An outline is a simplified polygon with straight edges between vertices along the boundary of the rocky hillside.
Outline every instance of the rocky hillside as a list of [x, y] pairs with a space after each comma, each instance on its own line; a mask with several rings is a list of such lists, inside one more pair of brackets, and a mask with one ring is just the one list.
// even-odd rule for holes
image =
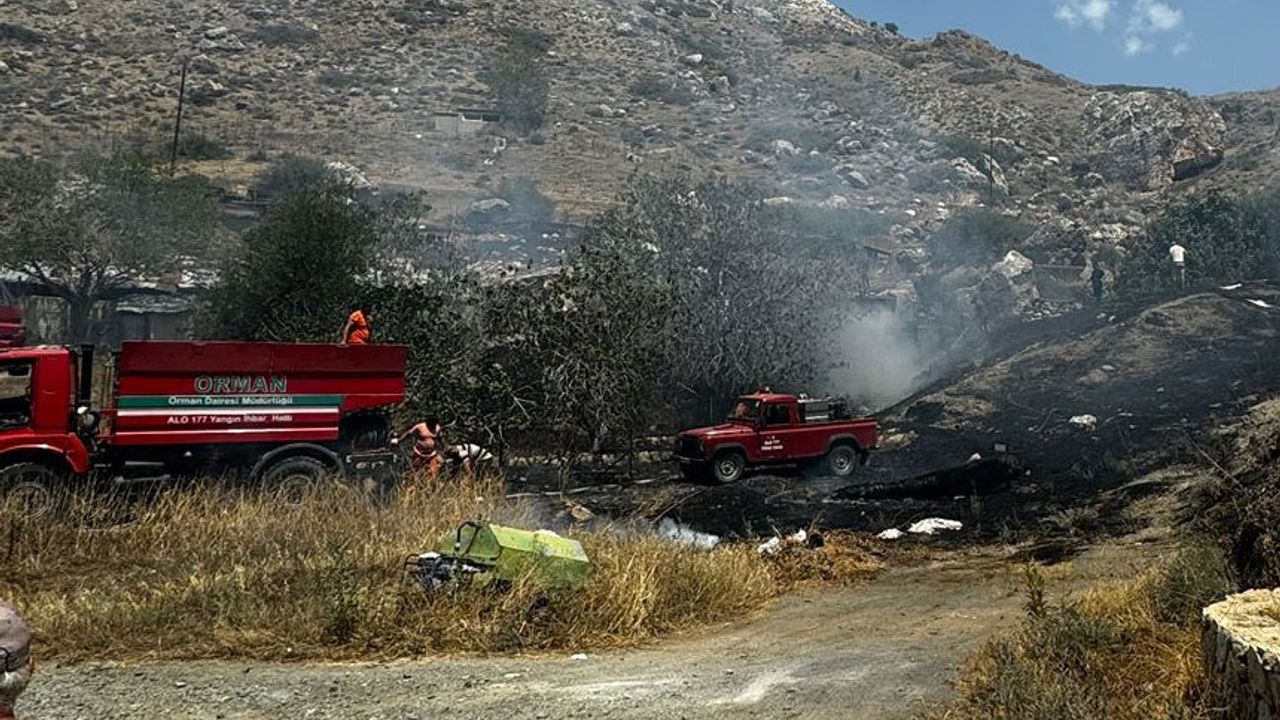
[[[750, 176], [774, 187], [778, 202], [862, 209], [885, 217], [873, 241], [887, 248], [909, 246], [958, 206], [995, 201], [1041, 223], [1039, 239], [1056, 261], [1078, 262], [1091, 243], [1124, 241], [1169, 195], [1209, 184], [1255, 189], [1280, 170], [1277, 93], [1194, 99], [1175, 92], [1087, 86], [958, 31], [917, 42], [845, 14], [824, 0], [214, 0], [198, 3], [134, 0], [0, 0], [0, 151], [50, 154], [136, 142], [162, 147], [174, 114], [181, 56], [192, 57], [186, 130], [232, 153], [202, 169], [240, 183], [280, 153], [300, 152], [352, 163], [381, 185], [425, 188], [442, 218], [489, 197], [502, 178], [534, 177], [568, 220], [580, 219], [610, 200], [617, 185], [637, 166]], [[493, 132], [458, 139], [434, 131], [433, 112], [495, 104], [478, 73], [513, 32], [541, 37], [552, 85], [546, 126], [527, 138]]]

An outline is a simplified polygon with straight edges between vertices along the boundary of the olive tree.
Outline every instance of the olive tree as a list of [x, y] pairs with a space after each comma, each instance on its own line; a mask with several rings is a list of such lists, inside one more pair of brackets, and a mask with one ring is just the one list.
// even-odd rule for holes
[[0, 161], [0, 267], [22, 274], [42, 292], [63, 299], [68, 306], [68, 333], [71, 343], [88, 340], [90, 314], [97, 302], [126, 298], [139, 292], [139, 280], [155, 280], [207, 257], [219, 234], [216, 193], [203, 178], [192, 176], [166, 178], [144, 163], [124, 158], [84, 158], [65, 164], [24, 157]]

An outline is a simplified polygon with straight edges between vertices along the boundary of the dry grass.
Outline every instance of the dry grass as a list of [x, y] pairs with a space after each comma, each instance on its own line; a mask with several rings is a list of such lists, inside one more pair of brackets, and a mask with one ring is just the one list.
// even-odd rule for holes
[[1044, 603], [1033, 572], [1027, 620], [1012, 636], [992, 642], [970, 661], [956, 686], [961, 698], [942, 710], [926, 715], [933, 720], [1148, 720], [1154, 718], [1221, 718], [1214, 705], [1218, 690], [1200, 662], [1199, 609], [1221, 597], [1227, 586], [1220, 571], [1222, 562], [1207, 551], [1191, 550], [1166, 566], [1128, 582], [1096, 590], [1073, 603], [1057, 606]]
[[1274, 600], [1270, 606], [1263, 609], [1263, 615], [1280, 623], [1280, 599]]
[[873, 570], [877, 564], [855, 544], [837, 543], [812, 551], [762, 559], [750, 545], [731, 545], [704, 553], [649, 536], [602, 531], [578, 535], [597, 569], [582, 591], [548, 595], [527, 579], [504, 591], [465, 588], [428, 596], [406, 577], [402, 565], [407, 554], [432, 549], [441, 535], [465, 519], [479, 519], [529, 527], [541, 524], [529, 508], [503, 499], [500, 482], [473, 480], [427, 488], [378, 509], [347, 488], [327, 490], [293, 507], [268, 495], [209, 489], [174, 492], [137, 508], [130, 523], [101, 531], [53, 521], [35, 523], [0, 537], [0, 595], [15, 603], [37, 625], [43, 655], [65, 661], [109, 657], [115, 660], [225, 658], [340, 660], [403, 657], [433, 653], [581, 649], [627, 645], [672, 632], [741, 619], [760, 612], [781, 593], [807, 581], [843, 582]]

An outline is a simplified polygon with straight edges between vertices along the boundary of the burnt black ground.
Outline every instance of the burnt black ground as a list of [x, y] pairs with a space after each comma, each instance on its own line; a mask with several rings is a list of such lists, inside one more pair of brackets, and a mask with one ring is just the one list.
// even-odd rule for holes
[[[1240, 416], [1252, 405], [1280, 390], [1280, 289], [1270, 284], [1247, 284], [1236, 291], [1213, 289], [1090, 308], [1060, 317], [1006, 328], [975, 362], [879, 414], [885, 446], [851, 482], [797, 473], [757, 474], [726, 488], [689, 485], [676, 481], [670, 468], [642, 468], [635, 476], [662, 482], [602, 484], [599, 478], [576, 487], [572, 499], [608, 517], [670, 517], [704, 531], [726, 536], [752, 537], [814, 526], [877, 531], [934, 515], [961, 520], [967, 528], [953, 542], [1042, 535], [1053, 531], [1062, 514], [1090, 506], [1109, 510], [1092, 530], [1128, 532], [1129, 525], [1107, 526], [1117, 507], [1134, 499], [1128, 483], [1159, 468], [1197, 458], [1213, 426]], [[1020, 463], [1017, 473], [992, 472], [992, 447], [1004, 444]], [[1098, 418], [1094, 429], [1077, 427], [1069, 419], [1086, 414]], [[968, 464], [975, 452], [987, 461]]]

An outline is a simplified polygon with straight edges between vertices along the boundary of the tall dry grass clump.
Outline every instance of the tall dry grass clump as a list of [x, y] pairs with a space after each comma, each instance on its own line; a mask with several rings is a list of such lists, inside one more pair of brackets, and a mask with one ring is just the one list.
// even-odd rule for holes
[[[750, 545], [730, 545], [706, 553], [641, 533], [577, 532], [596, 569], [581, 591], [548, 593], [529, 577], [502, 588], [459, 587], [428, 595], [404, 574], [405, 556], [434, 548], [440, 537], [463, 521], [477, 519], [536, 529], [541, 523], [531, 507], [504, 500], [501, 481], [472, 479], [427, 485], [380, 508], [347, 487], [328, 488], [295, 505], [268, 494], [210, 487], [176, 491], [132, 508], [129, 522], [98, 530], [63, 521], [39, 521], [15, 528], [10, 517], [0, 540], [0, 596], [18, 605], [36, 623], [44, 653], [62, 660], [242, 657], [264, 659], [372, 659], [437, 653], [600, 648], [633, 643], [668, 633], [752, 616], [793, 585], [792, 574], [772, 558], [761, 558]], [[856, 570], [863, 574], [876, 566], [866, 556]]]
[[1029, 569], [1027, 618], [1013, 635], [992, 642], [970, 661], [957, 684], [960, 698], [942, 710], [926, 714], [930, 720], [1126, 720], [1223, 718], [1216, 708], [1219, 690], [1201, 665], [1199, 616], [1202, 608], [1222, 597], [1228, 589], [1222, 558], [1213, 549], [1187, 549], [1175, 560], [1134, 580], [1090, 592], [1077, 601], [1054, 605], [1045, 599], [1042, 576]]

